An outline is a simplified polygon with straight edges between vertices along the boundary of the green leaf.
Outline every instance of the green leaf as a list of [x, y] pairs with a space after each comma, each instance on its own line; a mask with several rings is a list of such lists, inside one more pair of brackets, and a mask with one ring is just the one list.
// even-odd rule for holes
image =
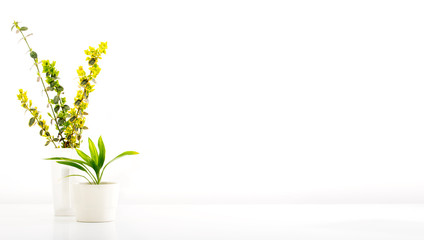
[[111, 161], [111, 162], [115, 160], [124, 156], [131, 155], [136, 155], [140, 153], [133, 151], [127, 151], [125, 152], [124, 152], [120, 154], [112, 160]]
[[93, 167], [92, 164], [92, 159], [86, 154], [84, 152], [77, 149], [75, 149], [78, 155], [91, 167]]
[[29, 29], [28, 28], [24, 26], [20, 28], [21, 31], [25, 31]]
[[85, 86], [88, 82], [88, 80], [83, 80], [83, 82], [82, 80], [80, 84], [83, 86]]
[[100, 176], [99, 181], [101, 181], [104, 171], [109, 164], [122, 157], [128, 155], [136, 155], [140, 153], [133, 151], [127, 151], [125, 152], [124, 152], [119, 155], [107, 163], [104, 167]]
[[58, 93], [59, 92], [61, 92], [65, 89], [63, 87], [59, 85], [57, 88]]
[[54, 109], [54, 110], [56, 113], [60, 110], [60, 106], [58, 105], [56, 105]]
[[84, 172], [87, 172], [86, 169], [85, 169], [80, 165], [74, 162], [70, 161], [56, 161], [57, 163], [70, 166], [78, 169]]
[[51, 114], [49, 113], [47, 113], [49, 117], [50, 116], [52, 118], [53, 118]]
[[98, 160], [98, 165], [100, 169], [102, 168], [103, 164], [104, 164], [106, 151], [104, 143], [101, 136], [100, 136], [98, 140], [99, 155]]
[[31, 117], [33, 118], [30, 118], [29, 123], [29, 127], [33, 126], [35, 122], [35, 117]]
[[[83, 158], [85, 160], [86, 160], [85, 162], [80, 160], [68, 158], [59, 157], [45, 158], [45, 160], [63, 160], [77, 164], [81, 165], [81, 166], [86, 169], [84, 170], [93, 180], [93, 182], [96, 182], [95, 178], [88, 168], [85, 168], [86, 165], [90, 167], [94, 170], [96, 169], [92, 166], [93, 163], [90, 158], [86, 154], [81, 151], [80, 151], [77, 149], [75, 149], [80, 157], [85, 156], [89, 158], [87, 160]], [[80, 155], [81, 154], [83, 155]]]
[[45, 146], [49, 145], [50, 141], [47, 141], [45, 144]]
[[58, 119], [58, 124], [62, 126], [65, 122], [65, 119], [61, 118]]
[[97, 167], [99, 162], [98, 159], [98, 152], [95, 145], [94, 145], [93, 141], [89, 138], [88, 137], [89, 144], [89, 148], [91, 156], [91, 158], [96, 163]]
[[37, 53], [35, 51], [31, 51], [30, 56], [31, 58], [36, 59], [37, 59]]
[[43, 134], [43, 130], [39, 130], [41, 131], [39, 132], [41, 137]]
[[15, 26], [16, 25], [12, 25], [11, 30], [12, 31]]
[[44, 160], [56, 160], [54, 161], [63, 160], [77, 163], [81, 165], [89, 165], [85, 162], [80, 160], [68, 158], [62, 157], [53, 157], [49, 158], [45, 158]]
[[81, 100], [77, 100], [74, 104], [77, 106], [79, 106], [81, 102]]
[[57, 95], [55, 96], [54, 97], [53, 102], [54, 104], [58, 104], [58, 103], [60, 99], [61, 98]]
[[94, 65], [94, 64], [96, 60], [95, 58], [91, 58], [89, 61], [89, 65]]
[[76, 117], [74, 116], [70, 118], [70, 122], [71, 122], [75, 121]]
[[83, 161], [74, 159], [58, 157], [54, 157], [52, 158], [47, 158], [44, 160], [60, 160], [62, 161], [57, 161], [58, 163], [66, 165], [72, 166], [81, 170], [87, 173], [93, 181], [93, 182], [97, 182], [95, 178], [88, 168], [87, 168], [84, 166], [88, 164], [84, 162]]
[[64, 105], [62, 108], [65, 112], [71, 109], [70, 108], [68, 105]]

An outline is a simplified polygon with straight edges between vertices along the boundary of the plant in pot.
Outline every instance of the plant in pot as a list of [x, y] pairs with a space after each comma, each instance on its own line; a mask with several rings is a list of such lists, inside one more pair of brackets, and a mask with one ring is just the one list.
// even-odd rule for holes
[[[89, 47], [89, 49], [84, 51], [87, 56], [88, 67], [89, 73], [85, 72], [82, 66], [77, 69], [79, 89], [72, 104], [68, 104], [64, 96], [64, 87], [59, 81], [59, 72], [56, 67], [56, 62], [48, 60], [40, 60], [39, 55], [30, 46], [27, 38], [33, 34], [26, 34], [29, 27], [20, 26], [18, 22], [14, 21], [11, 30], [16, 30], [17, 34], [21, 35], [28, 48], [29, 55], [33, 62], [33, 67], [35, 67], [37, 81], [41, 83], [42, 90], [47, 100], [48, 115], [51, 121], [45, 121], [38, 108], [34, 106], [32, 100], [28, 100], [27, 91], [20, 90], [17, 96], [25, 112], [29, 112], [30, 116], [28, 125], [31, 127], [35, 125], [40, 126], [39, 135], [46, 140], [45, 146], [49, 145], [54, 147], [49, 155], [65, 155], [70, 158], [76, 157], [74, 149], [79, 148], [82, 141], [82, 137], [83, 131], [88, 129], [85, 123], [87, 114], [88, 101], [90, 93], [94, 91], [94, 86], [97, 77], [101, 70], [98, 64], [99, 59], [101, 59], [102, 54], [106, 54], [107, 42], [101, 42], [98, 48]], [[52, 172], [53, 200], [54, 203], [55, 215], [74, 215], [73, 205], [70, 197], [71, 187], [71, 183], [70, 179], [64, 177], [72, 173], [72, 169], [68, 166], [52, 163]], [[50, 126], [54, 126], [55, 131], [51, 131]]]
[[76, 220], [82, 222], [102, 222], [113, 221], [115, 218], [116, 210], [118, 202], [119, 188], [119, 184], [112, 182], [102, 182], [103, 174], [107, 166], [116, 160], [124, 156], [138, 154], [138, 152], [132, 151], [125, 151], [106, 163], [106, 149], [101, 136], [98, 140], [98, 150], [90, 138], [88, 139], [90, 155], [88, 155], [81, 150], [75, 149], [80, 158], [81, 159], [73, 159], [65, 157], [58, 157], [46, 158], [46, 160], [54, 160], [59, 164], [60, 164], [72, 167], [81, 171], [86, 176], [79, 174], [72, 174], [65, 177], [81, 177], [87, 180], [87, 183], [80, 183], [76, 184], [74, 194], [76, 209]]

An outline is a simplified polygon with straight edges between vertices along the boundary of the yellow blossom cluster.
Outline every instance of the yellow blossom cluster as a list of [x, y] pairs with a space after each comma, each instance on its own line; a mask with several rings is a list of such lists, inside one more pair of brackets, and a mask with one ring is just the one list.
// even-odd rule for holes
[[74, 99], [74, 107], [70, 111], [70, 124], [65, 130], [65, 134], [70, 142], [74, 143], [74, 147], [79, 147], [82, 131], [88, 128], [85, 125], [85, 115], [88, 115], [85, 111], [88, 106], [88, 102], [89, 94], [94, 91], [94, 86], [95, 80], [99, 73], [100, 73], [101, 69], [98, 65], [98, 60], [102, 58], [102, 54], [106, 54], [107, 42], [101, 42], [97, 48], [91, 47], [83, 52], [87, 55], [86, 61], [88, 61], [89, 68], [89, 73], [88, 75], [82, 66], [77, 69], [77, 73], [79, 77], [79, 89], [75, 98]]
[[37, 125], [41, 128], [40, 132], [40, 136], [45, 137], [47, 140], [46, 145], [47, 145], [51, 142], [53, 142], [53, 139], [49, 132], [49, 127], [45, 120], [43, 120], [41, 115], [37, 109], [37, 107], [33, 107], [32, 104], [32, 100], [28, 100], [27, 94], [26, 90], [25, 92], [21, 89], [20, 88], [18, 96], [17, 94], [18, 99], [21, 103], [21, 106], [25, 109], [30, 112], [32, 116], [29, 121], [29, 125], [30, 127], [37, 123]]

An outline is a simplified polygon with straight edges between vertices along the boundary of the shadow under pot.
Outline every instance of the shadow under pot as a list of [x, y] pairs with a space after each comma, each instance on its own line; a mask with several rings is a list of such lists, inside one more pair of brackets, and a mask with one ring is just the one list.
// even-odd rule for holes
[[107, 222], [114, 221], [116, 217], [116, 213], [118, 204], [119, 192], [119, 183], [105, 182], [98, 185], [94, 184], [84, 183], [79, 183], [74, 185], [74, 198], [76, 214], [76, 220], [79, 222]]

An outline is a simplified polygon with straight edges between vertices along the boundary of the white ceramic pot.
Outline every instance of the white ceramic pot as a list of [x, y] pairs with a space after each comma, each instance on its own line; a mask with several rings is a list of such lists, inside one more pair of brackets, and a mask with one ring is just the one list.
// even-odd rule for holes
[[99, 185], [84, 183], [74, 184], [74, 192], [76, 212], [76, 220], [80, 222], [105, 222], [114, 221], [116, 216], [116, 212], [118, 203], [119, 193], [119, 184], [115, 183], [105, 182]]
[[[56, 161], [52, 161], [51, 165], [52, 181], [54, 212], [56, 216], [71, 216], [75, 215], [75, 210], [73, 200], [71, 196], [73, 191], [72, 186], [80, 181], [75, 177], [65, 177], [72, 174], [80, 174], [78, 169], [73, 168], [68, 166], [56, 163]], [[56, 157], [65, 157], [75, 159], [79, 159], [79, 157], [74, 149], [64, 148], [53, 148], [45, 158]]]

